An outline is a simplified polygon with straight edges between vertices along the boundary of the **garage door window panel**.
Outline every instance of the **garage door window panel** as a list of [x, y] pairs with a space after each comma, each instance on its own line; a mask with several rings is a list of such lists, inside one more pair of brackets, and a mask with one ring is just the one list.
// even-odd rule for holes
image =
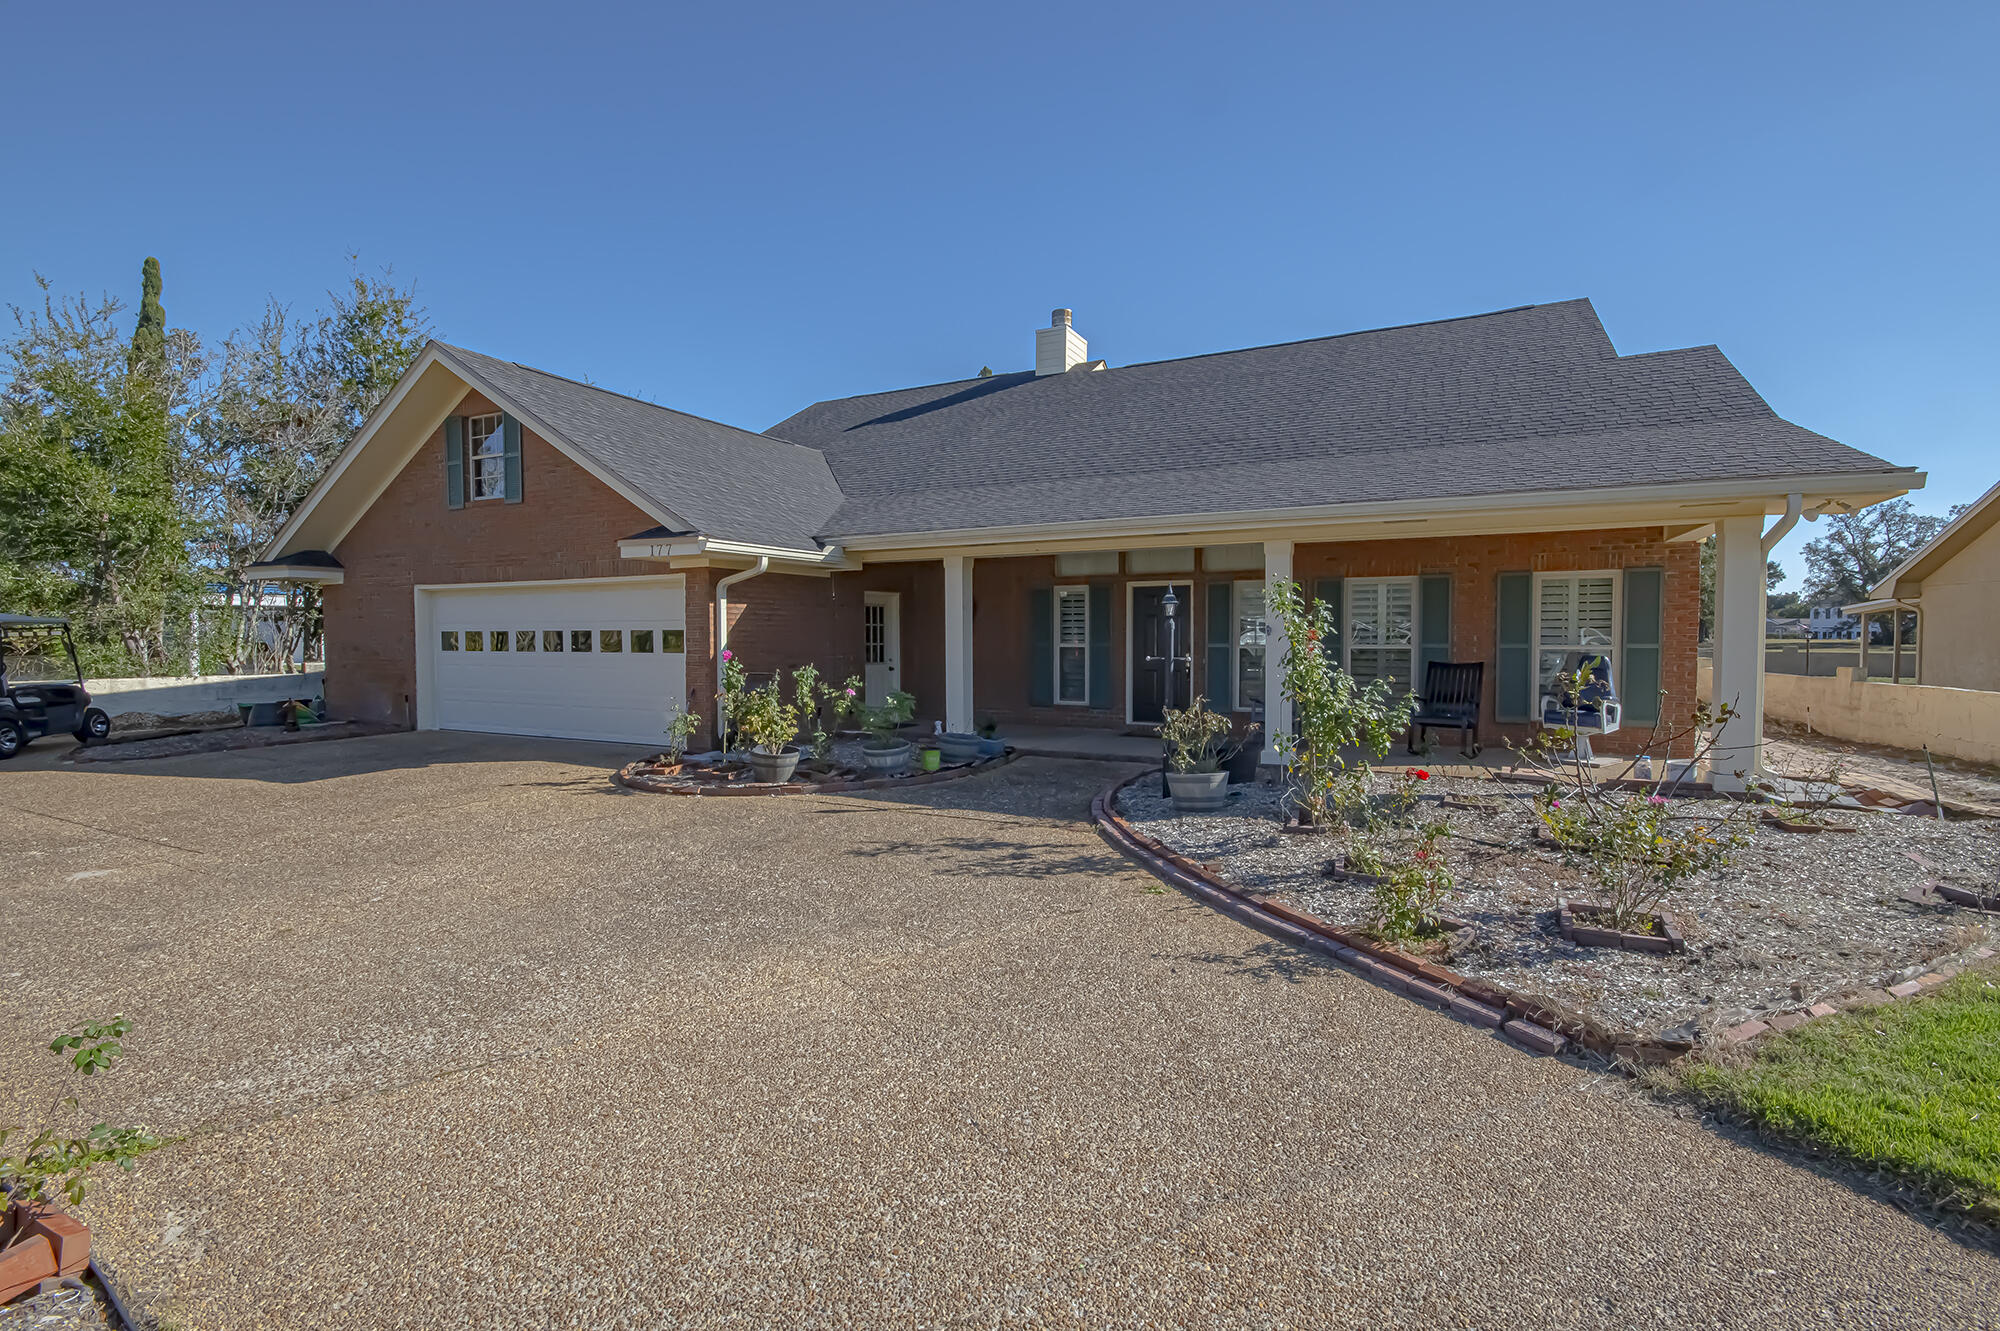
[[516, 652], [531, 653], [536, 650], [536, 633], [531, 630], [519, 630], [514, 633]]
[[573, 653], [589, 653], [592, 649], [592, 638], [591, 631], [586, 629], [570, 630], [569, 639], [569, 650]]
[[561, 653], [564, 649], [562, 630], [544, 630], [542, 634], [542, 650], [549, 653]]
[[654, 631], [649, 629], [632, 629], [630, 633], [630, 648], [633, 653], [649, 654], [654, 651]]
[[459, 636], [457, 631], [449, 630], [442, 630], [440, 636], [440, 647], [442, 651], [455, 652], [459, 650]]
[[604, 629], [599, 631], [599, 643], [600, 651], [604, 653], [621, 653], [623, 649], [623, 630], [617, 629]]

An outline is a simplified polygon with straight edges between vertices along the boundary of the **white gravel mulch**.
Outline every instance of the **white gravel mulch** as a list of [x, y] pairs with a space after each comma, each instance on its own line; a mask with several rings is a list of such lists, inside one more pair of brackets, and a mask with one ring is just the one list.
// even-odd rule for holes
[[[1598, 895], [1585, 864], [1534, 842], [1533, 787], [1493, 779], [1439, 778], [1427, 782], [1423, 819], [1445, 818], [1453, 830], [1446, 852], [1459, 887], [1444, 908], [1473, 924], [1441, 960], [1451, 968], [1526, 995], [1539, 995], [1621, 1030], [1694, 1039], [1757, 1016], [1900, 982], [1985, 943], [2000, 918], [1973, 911], [1917, 905], [1903, 899], [1905, 890], [1946, 873], [1957, 881], [1991, 882], [2000, 868], [2000, 822], [1944, 822], [1903, 814], [1840, 811], [1829, 818], [1861, 830], [1802, 834], [1760, 825], [1729, 867], [1684, 883], [1665, 903], [1689, 943], [1686, 954], [1667, 956], [1576, 946], [1559, 936], [1558, 901]], [[1344, 845], [1339, 837], [1282, 834], [1277, 788], [1234, 787], [1227, 815], [1179, 818], [1151, 780], [1124, 790], [1119, 811], [1142, 833], [1198, 861], [1213, 864], [1225, 880], [1250, 894], [1269, 895], [1339, 926], [1366, 926], [1370, 889], [1325, 878], [1321, 869]], [[1682, 816], [1699, 817], [1723, 807], [1712, 801], [1675, 801]], [[1444, 808], [1442, 798], [1490, 801], [1491, 810]]]

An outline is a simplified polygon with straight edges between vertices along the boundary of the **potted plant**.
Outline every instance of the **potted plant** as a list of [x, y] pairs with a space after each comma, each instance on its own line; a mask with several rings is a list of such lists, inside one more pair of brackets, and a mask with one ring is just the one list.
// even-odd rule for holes
[[981, 743], [981, 757], [986, 758], [1003, 756], [1007, 748], [1005, 742], [999, 738], [997, 722], [990, 716], [981, 721], [977, 729]]
[[945, 762], [954, 763], [966, 763], [976, 761], [982, 756], [983, 739], [976, 733], [943, 731], [933, 736], [932, 741], [939, 749]]
[[876, 775], [892, 775], [905, 771], [911, 759], [913, 746], [896, 733], [914, 717], [915, 697], [904, 691], [891, 691], [880, 706], [863, 708], [861, 715], [862, 723], [869, 736], [863, 745], [862, 754], [865, 766]]
[[1178, 814], [1218, 812], [1226, 806], [1228, 774], [1222, 764], [1237, 746], [1230, 741], [1231, 719], [1207, 709], [1204, 698], [1197, 696], [1185, 710], [1167, 709], [1157, 732], [1165, 744], [1166, 783]]
[[781, 676], [775, 675], [769, 684], [743, 695], [736, 720], [741, 732], [752, 744], [746, 755], [757, 781], [765, 783], [781, 783], [791, 779], [799, 763], [800, 752], [794, 743], [799, 728], [800, 710], [797, 700], [787, 701], [781, 691]]

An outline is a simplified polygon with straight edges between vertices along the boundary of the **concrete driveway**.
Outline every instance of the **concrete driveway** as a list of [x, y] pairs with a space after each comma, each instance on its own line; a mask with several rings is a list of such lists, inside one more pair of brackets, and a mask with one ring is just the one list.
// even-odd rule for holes
[[596, 745], [413, 734], [157, 762], [70, 767], [41, 757], [0, 770], [0, 806], [11, 832], [0, 1108], [37, 1113], [57, 1085], [42, 1045], [62, 1025], [121, 1009], [136, 1020], [128, 1062], [88, 1089], [95, 1118], [144, 1120], [183, 1139], [106, 1184], [86, 1208], [103, 1255], [150, 1308], [179, 1327], [1104, 1325], [1287, 1326], [1989, 1326], [2000, 1301], [2000, 1264], [1842, 1185], [1723, 1139], [1560, 1061], [1540, 1060], [1265, 939], [1159, 886], [1106, 849], [1082, 818], [1105, 766], [1040, 760], [901, 797], [695, 801], [624, 793], [605, 778], [622, 754]]

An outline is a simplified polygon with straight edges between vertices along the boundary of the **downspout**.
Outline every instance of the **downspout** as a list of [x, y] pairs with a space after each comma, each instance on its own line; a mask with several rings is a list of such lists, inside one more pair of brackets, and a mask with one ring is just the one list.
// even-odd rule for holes
[[753, 567], [722, 577], [715, 585], [716, 640], [714, 646], [716, 691], [718, 699], [715, 742], [718, 748], [723, 747], [726, 717], [720, 699], [723, 690], [724, 654], [727, 648], [729, 631], [728, 608], [728, 591], [731, 586], [764, 573], [769, 569], [769, 556], [760, 556]]
[[1761, 549], [1767, 559], [1775, 545], [1797, 524], [1802, 512], [1803, 495], [1797, 492], [1787, 495], [1785, 511], [1775, 524], [1761, 537]]

